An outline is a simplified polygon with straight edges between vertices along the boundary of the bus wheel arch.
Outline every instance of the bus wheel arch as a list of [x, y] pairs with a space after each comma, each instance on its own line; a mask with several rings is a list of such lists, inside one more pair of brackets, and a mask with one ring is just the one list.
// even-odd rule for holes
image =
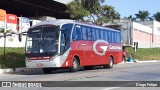
[[75, 55], [74, 58], [78, 58], [77, 59], [79, 63], [80, 66], [80, 59], [78, 55]]
[[73, 58], [72, 67], [70, 69], [71, 72], [75, 72], [79, 70], [80, 64], [80, 59], [76, 54]]

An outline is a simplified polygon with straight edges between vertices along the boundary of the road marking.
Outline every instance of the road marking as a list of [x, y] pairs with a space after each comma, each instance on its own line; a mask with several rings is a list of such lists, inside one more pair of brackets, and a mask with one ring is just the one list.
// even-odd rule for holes
[[120, 88], [121, 87], [111, 87], [102, 89], [100, 90], [112, 90]]
[[101, 89], [102, 90], [112, 90], [117, 89], [123, 87], [127, 86], [126, 87], [129, 85], [134, 85], [136, 83], [126, 83], [128, 84], [123, 84], [116, 87], [112, 87]]

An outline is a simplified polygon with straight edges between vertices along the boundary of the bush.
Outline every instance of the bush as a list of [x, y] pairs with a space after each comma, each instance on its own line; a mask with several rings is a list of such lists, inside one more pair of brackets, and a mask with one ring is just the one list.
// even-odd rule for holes
[[12, 68], [25, 67], [25, 61], [24, 48], [6, 48], [5, 61], [4, 58], [4, 48], [0, 48], [0, 68]]

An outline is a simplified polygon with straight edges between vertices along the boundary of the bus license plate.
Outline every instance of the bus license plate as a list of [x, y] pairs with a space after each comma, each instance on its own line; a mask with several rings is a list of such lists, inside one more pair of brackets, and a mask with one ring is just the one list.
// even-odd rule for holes
[[43, 64], [42, 63], [38, 63], [37, 66], [38, 67], [43, 67]]

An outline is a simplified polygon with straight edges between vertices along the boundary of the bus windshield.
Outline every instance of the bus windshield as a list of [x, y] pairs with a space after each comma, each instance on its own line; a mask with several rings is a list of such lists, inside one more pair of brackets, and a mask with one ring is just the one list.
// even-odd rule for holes
[[58, 54], [58, 44], [59, 30], [59, 26], [47, 25], [42, 25], [44, 26], [39, 26], [32, 28], [28, 31], [26, 46], [26, 55], [29, 56], [53, 56], [57, 54]]

